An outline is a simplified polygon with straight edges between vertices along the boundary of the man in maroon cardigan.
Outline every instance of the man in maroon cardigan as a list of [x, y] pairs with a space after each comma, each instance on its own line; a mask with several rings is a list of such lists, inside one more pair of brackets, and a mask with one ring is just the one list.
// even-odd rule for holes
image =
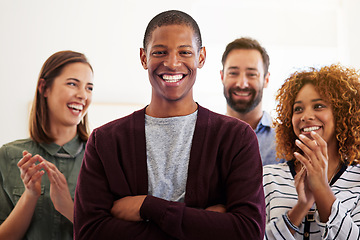
[[265, 224], [265, 211], [262, 181], [262, 167], [256, 135], [249, 125], [239, 120], [212, 112], [198, 105], [193, 98], [193, 87], [196, 77], [197, 69], [204, 65], [206, 55], [197, 23], [186, 13], [172, 10], [160, 13], [151, 20], [145, 32], [144, 45], [140, 52], [140, 57], [143, 68], [147, 70], [152, 88], [151, 102], [148, 106], [128, 116], [111, 122], [94, 130], [89, 139], [77, 184], [75, 198], [74, 235], [75, 239], [244, 239], [263, 239]]

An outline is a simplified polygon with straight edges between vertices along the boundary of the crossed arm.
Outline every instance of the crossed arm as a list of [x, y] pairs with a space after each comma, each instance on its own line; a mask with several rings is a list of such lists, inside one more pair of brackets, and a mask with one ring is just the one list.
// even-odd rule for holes
[[[140, 209], [146, 197], [146, 195], [140, 195], [136, 196], [128, 196], [115, 201], [113, 206], [111, 209], [111, 213], [114, 217], [127, 221], [141, 221], [143, 220], [140, 215]], [[226, 212], [226, 209], [224, 205], [220, 204], [212, 206], [211, 206], [205, 209], [206, 210], [215, 212], [224, 213]]]
[[[249, 145], [252, 149], [244, 149], [240, 157], [230, 161], [229, 167], [225, 167], [221, 174], [213, 156], [211, 164], [207, 160], [208, 167], [216, 169], [214, 173], [217, 179], [213, 179], [210, 173], [204, 174], [205, 181], [204, 189], [199, 188], [198, 181], [202, 178], [192, 178], [188, 185], [186, 203], [174, 202], [146, 195], [146, 182], [138, 182], [146, 177], [136, 158], [131, 158], [131, 161], [123, 161], [123, 158], [129, 159], [128, 153], [123, 156], [97, 146], [93, 133], [88, 142], [78, 180], [75, 195], [74, 231], [75, 239], [100, 239], [113, 238], [117, 236], [122, 239], [171, 239], [175, 238], [190, 239], [224, 239], [243, 238], [260, 239], [263, 235], [265, 218], [264, 211], [261, 164], [259, 154], [254, 154], [256, 145]], [[223, 182], [218, 178], [220, 174], [227, 175]], [[209, 202], [216, 206], [206, 206]], [[224, 206], [215, 204], [226, 204], [226, 213]], [[220, 184], [217, 190], [215, 184]], [[222, 196], [222, 200], [218, 201], [220, 196]]]

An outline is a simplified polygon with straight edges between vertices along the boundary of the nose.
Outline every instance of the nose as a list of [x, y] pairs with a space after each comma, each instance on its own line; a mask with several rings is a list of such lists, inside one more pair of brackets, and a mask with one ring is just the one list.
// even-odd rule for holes
[[79, 88], [77, 92], [76, 97], [82, 100], [87, 100], [88, 98], [88, 93], [86, 89], [84, 88]]
[[247, 88], [249, 87], [249, 83], [247, 78], [245, 74], [246, 73], [240, 73], [237, 81], [236, 86], [243, 89], [243, 88]]
[[313, 111], [309, 110], [305, 110], [302, 115], [300, 119], [300, 120], [304, 122], [306, 121], [313, 120], [315, 119], [315, 115], [314, 115]]
[[164, 62], [164, 66], [165, 66], [171, 69], [175, 69], [181, 65], [181, 63], [178, 58], [179, 56], [175, 53], [169, 53], [167, 57]]

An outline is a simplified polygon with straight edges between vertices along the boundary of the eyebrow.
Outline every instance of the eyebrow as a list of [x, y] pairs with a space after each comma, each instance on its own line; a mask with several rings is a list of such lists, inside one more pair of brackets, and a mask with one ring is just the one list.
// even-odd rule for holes
[[165, 45], [162, 45], [158, 44], [160, 45], [155, 45], [150, 48], [165, 48]]
[[[319, 99], [315, 99], [311, 100], [311, 102], [315, 102], [322, 101], [324, 100], [321, 98], [317, 98]], [[301, 101], [297, 101], [295, 102], [293, 103], [295, 104], [303, 102]]]
[[[226, 69], [230, 70], [239, 70], [240, 68], [236, 66], [231, 66]], [[257, 68], [253, 68], [249, 67], [244, 70], [247, 70], [258, 71], [258, 69]]]
[[258, 69], [257, 68], [253, 68], [249, 67], [245, 69], [247, 70], [251, 70], [258, 71]]
[[230, 70], [239, 70], [239, 67], [233, 66], [231, 66], [226, 69]]
[[[155, 45], [151, 47], [153, 48], [167, 48], [167, 46], [160, 44], [159, 45]], [[181, 45], [177, 47], [178, 49], [181, 48], [188, 48], [186, 47], [190, 48], [193, 48], [193, 46], [191, 45]]]
[[[70, 78], [72, 77], [66, 79], [68, 80], [72, 80], [78, 82], [80, 82], [80, 80], [76, 78]], [[94, 84], [89, 82], [89, 83], [86, 84], [88, 85], [92, 85], [93, 87]]]
[[193, 46], [191, 45], [182, 45], [177, 48], [193, 48]]

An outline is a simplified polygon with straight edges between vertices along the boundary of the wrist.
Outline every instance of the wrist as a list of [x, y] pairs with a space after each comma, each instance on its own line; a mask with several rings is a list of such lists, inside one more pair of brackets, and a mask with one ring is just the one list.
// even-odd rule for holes
[[292, 222], [289, 217], [288, 214], [289, 211], [287, 212], [282, 216], [286, 224], [292, 233], [298, 232], [296, 233], [301, 233], [299, 227]]
[[306, 214], [311, 208], [314, 204], [314, 202], [312, 201], [308, 202], [310, 201], [305, 202], [298, 200], [298, 201], [294, 207], [292, 207], [294, 208], [288, 211], [291, 212], [296, 212], [298, 214], [303, 214], [305, 216]]
[[329, 185], [328, 184], [322, 188], [318, 189], [319, 190], [314, 191], [314, 194], [315, 202], [318, 202], [319, 199], [329, 198], [330, 199], [335, 198], [335, 197]]
[[305, 217], [308, 213], [312, 205], [310, 207], [309, 204], [296, 204], [293, 208], [286, 213], [289, 219], [294, 225], [298, 227], [302, 222]]
[[34, 192], [26, 188], [25, 189], [25, 190], [23, 194], [21, 195], [28, 201], [35, 201], [35, 202], [40, 198], [41, 194], [34, 193]]
[[324, 223], [327, 222], [331, 213], [332, 206], [333, 204], [336, 200], [336, 198], [329, 186], [329, 189], [323, 190], [324, 191], [317, 193], [315, 196], [314, 195], [318, 213], [319, 214], [320, 222]]
[[64, 216], [72, 222], [73, 222], [73, 215], [74, 207], [74, 203], [71, 198], [70, 200], [65, 201], [60, 204], [58, 204], [52, 203], [54, 204], [54, 208]]

